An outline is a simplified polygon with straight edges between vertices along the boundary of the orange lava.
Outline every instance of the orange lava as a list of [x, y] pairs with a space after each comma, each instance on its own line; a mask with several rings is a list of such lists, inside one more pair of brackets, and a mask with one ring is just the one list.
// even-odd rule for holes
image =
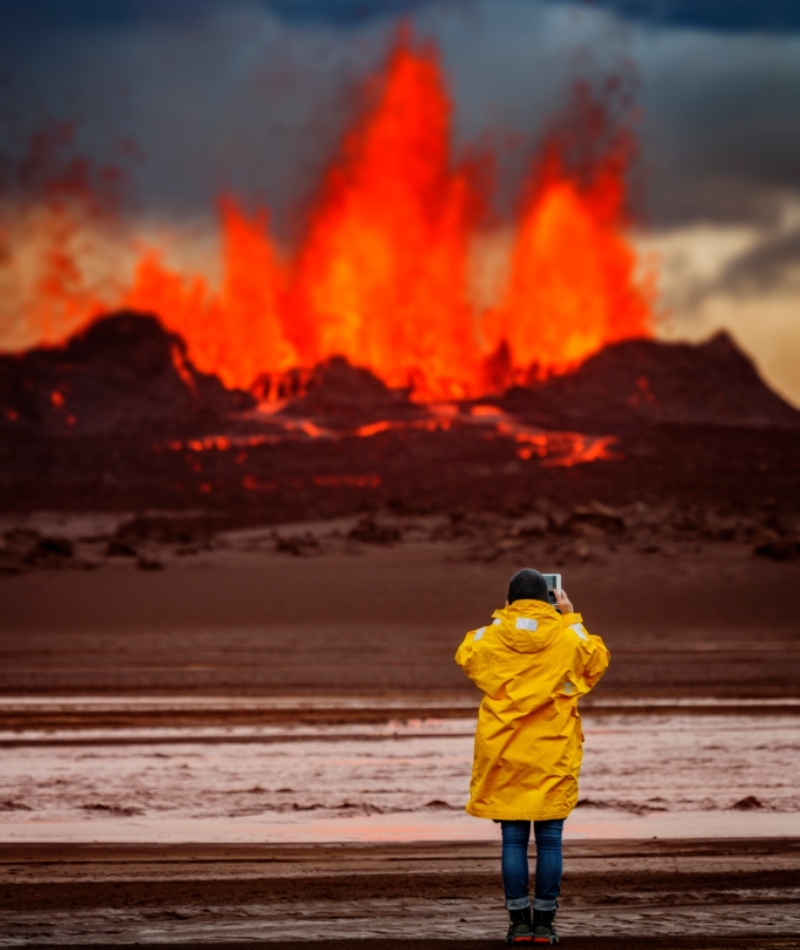
[[509, 284], [502, 305], [486, 320], [496, 347], [508, 346], [513, 379], [515, 369], [535, 367], [542, 373], [566, 371], [609, 343], [627, 338], [649, 336], [651, 325], [651, 299], [645, 288], [638, 285], [634, 277], [638, 258], [621, 231], [624, 169], [612, 161], [596, 170], [593, 181], [582, 189], [565, 175], [558, 154], [550, 153], [523, 214], [512, 258]]
[[[594, 436], [568, 431], [546, 431], [520, 423], [495, 406], [476, 405], [467, 413], [443, 414], [439, 416], [409, 420], [381, 420], [349, 430], [333, 431], [320, 429], [308, 420], [274, 422], [274, 433], [245, 436], [211, 435], [201, 438], [171, 441], [167, 446], [172, 451], [198, 453], [211, 451], [224, 452], [273, 444], [290, 439], [324, 439], [334, 441], [355, 437], [370, 438], [389, 431], [421, 430], [432, 432], [467, 427], [477, 428], [486, 440], [505, 439], [518, 443], [515, 455], [524, 462], [534, 457], [546, 466], [568, 467], [597, 460], [618, 460], [623, 457], [615, 450], [618, 439], [612, 436]], [[315, 476], [314, 485], [351, 485], [374, 487], [371, 482], [358, 481], [349, 476]], [[247, 459], [246, 453], [237, 457], [237, 461]]]
[[[552, 137], [531, 174], [516, 225], [508, 284], [497, 305], [483, 313], [470, 301], [468, 259], [489, 194], [473, 168], [456, 164], [450, 150], [452, 108], [434, 47], [417, 47], [408, 33], [401, 35], [384, 72], [372, 80], [372, 105], [345, 136], [310, 212], [305, 235], [291, 255], [282, 258], [269, 231], [267, 211], [248, 216], [230, 195], [221, 197], [222, 280], [213, 288], [203, 275], [171, 272], [154, 249], [141, 255], [130, 288], [101, 309], [123, 306], [157, 314], [186, 340], [190, 357], [202, 371], [218, 373], [228, 386], [251, 387], [258, 377], [272, 379], [263, 398], [276, 398], [275, 379], [295, 367], [309, 367], [336, 354], [373, 371], [391, 386], [411, 386], [416, 400], [448, 400], [475, 396], [541, 375], [570, 368], [611, 341], [651, 335], [652, 295], [636, 277], [637, 259], [625, 236], [625, 159], [612, 147], [582, 179], [568, 171], [557, 140]], [[64, 281], [42, 284], [39, 311], [73, 312], [83, 299], [73, 300]]]

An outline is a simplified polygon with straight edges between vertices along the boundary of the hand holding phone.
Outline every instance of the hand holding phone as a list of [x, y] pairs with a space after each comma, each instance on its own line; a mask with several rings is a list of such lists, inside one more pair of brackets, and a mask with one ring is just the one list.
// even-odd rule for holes
[[548, 600], [552, 606], [563, 614], [573, 612], [573, 606], [565, 592], [561, 586], [562, 581], [561, 574], [543, 574], [547, 584], [548, 592]]
[[575, 611], [566, 591], [560, 588], [553, 590], [557, 604], [557, 608], [563, 615]]

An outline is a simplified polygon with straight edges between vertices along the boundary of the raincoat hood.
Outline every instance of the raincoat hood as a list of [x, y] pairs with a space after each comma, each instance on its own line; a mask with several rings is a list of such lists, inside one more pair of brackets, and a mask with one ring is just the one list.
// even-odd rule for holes
[[493, 613], [492, 623], [467, 634], [456, 655], [456, 661], [484, 695], [479, 712], [468, 813], [498, 820], [540, 820], [566, 817], [577, 802], [577, 783], [581, 760], [583, 738], [577, 706], [578, 698], [591, 690], [608, 667], [609, 655], [601, 639], [588, 633], [579, 613], [561, 614], [548, 603], [536, 600], [519, 600]]
[[496, 626], [500, 627], [500, 634], [511, 650], [521, 653], [535, 653], [543, 650], [562, 629], [561, 616], [551, 604], [538, 600], [518, 600], [504, 608], [495, 610], [492, 616]]

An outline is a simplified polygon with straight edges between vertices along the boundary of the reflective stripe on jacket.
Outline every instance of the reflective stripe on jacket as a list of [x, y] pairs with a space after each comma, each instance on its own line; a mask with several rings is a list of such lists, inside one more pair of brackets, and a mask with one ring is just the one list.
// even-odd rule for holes
[[493, 624], [468, 633], [455, 655], [456, 662], [483, 693], [477, 723], [470, 797], [465, 811], [477, 817], [499, 820], [547, 820], [567, 817], [577, 802], [583, 737], [577, 699], [591, 691], [609, 665], [610, 654], [600, 638], [588, 633], [578, 612], [561, 615], [550, 605], [538, 600], [521, 600], [493, 613]]

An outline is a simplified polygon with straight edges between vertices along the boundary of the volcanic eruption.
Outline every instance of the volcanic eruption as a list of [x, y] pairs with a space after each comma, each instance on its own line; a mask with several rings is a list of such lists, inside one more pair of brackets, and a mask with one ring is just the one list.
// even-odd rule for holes
[[25, 250], [31, 297], [18, 313], [34, 330], [39, 347], [0, 357], [0, 482], [8, 507], [56, 508], [87, 504], [127, 508], [219, 507], [249, 520], [281, 521], [389, 508], [411, 512], [468, 507], [519, 511], [537, 496], [570, 501], [628, 502], [646, 490], [657, 496], [718, 502], [722, 485], [735, 503], [795, 497], [799, 414], [768, 389], [746, 356], [725, 336], [699, 346], [654, 341], [654, 288], [628, 240], [628, 176], [635, 149], [624, 85], [610, 83], [599, 97], [580, 84], [560, 121], [552, 124], [527, 176], [507, 238], [506, 279], [487, 303], [474, 290], [474, 257], [492, 222], [491, 155], [455, 159], [450, 145], [452, 108], [435, 49], [401, 33], [383, 71], [368, 82], [361, 115], [347, 131], [308, 211], [302, 235], [289, 250], [275, 240], [267, 208], [248, 213], [233, 194], [219, 195], [221, 278], [169, 267], [160, 248], [138, 248], [127, 280], [121, 264], [113, 286], [94, 286], [82, 268], [81, 245], [90, 240], [92, 220], [114, 218], [115, 171], [75, 160], [48, 178], [48, 149], [68, 144], [68, 129], [36, 139], [25, 173], [45, 198], [14, 246]]
[[[489, 156], [457, 162], [450, 147], [452, 106], [434, 46], [417, 44], [407, 30], [400, 34], [384, 70], [367, 83], [362, 114], [347, 132], [308, 213], [305, 231], [297, 246], [286, 254], [271, 235], [267, 208], [248, 215], [233, 194], [218, 197], [221, 238], [221, 281], [213, 287], [204, 274], [170, 270], [156, 247], [141, 251], [129, 286], [109, 296], [74, 293], [80, 263], [68, 259], [70, 240], [51, 241], [58, 254], [40, 263], [42, 274], [28, 320], [42, 330], [56, 322], [65, 333], [103, 311], [122, 309], [158, 314], [168, 329], [181, 335], [198, 370], [217, 374], [228, 387], [248, 388], [258, 379], [339, 356], [372, 371], [390, 387], [410, 387], [416, 400], [466, 398], [571, 368], [610, 342], [652, 334], [652, 296], [647, 282], [637, 278], [637, 258], [626, 238], [626, 170], [633, 152], [630, 131], [606, 102], [595, 101], [586, 87], [578, 87], [571, 111], [572, 138], [554, 130], [531, 165], [513, 224], [506, 287], [490, 307], [477, 306], [470, 291], [470, 256], [491, 205]], [[575, 124], [585, 140], [582, 165], [574, 160]]]

